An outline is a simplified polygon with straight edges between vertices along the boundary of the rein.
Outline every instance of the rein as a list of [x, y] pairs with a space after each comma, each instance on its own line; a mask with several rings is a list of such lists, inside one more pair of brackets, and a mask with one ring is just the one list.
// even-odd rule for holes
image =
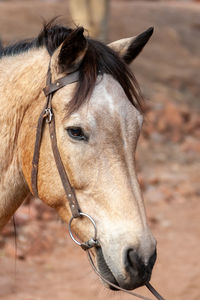
[[[32, 192], [35, 197], [39, 198], [37, 182], [38, 180], [38, 173], [40, 150], [45, 121], [49, 124], [49, 131], [53, 155], [62, 183], [70, 208], [72, 216], [69, 222], [69, 232], [71, 237], [75, 243], [79, 245], [82, 249], [86, 251], [89, 261], [92, 267], [95, 272], [103, 281], [117, 289], [132, 295], [138, 298], [145, 300], [151, 300], [151, 299], [140, 295], [128, 290], [122, 288], [112, 283], [103, 277], [97, 269], [92, 258], [90, 250], [93, 247], [101, 247], [97, 239], [97, 230], [95, 222], [92, 217], [82, 212], [81, 212], [76, 196], [75, 192], [73, 188], [70, 183], [59, 152], [57, 144], [56, 132], [55, 123], [55, 117], [53, 113], [52, 105], [52, 101], [54, 93], [61, 88], [67, 85], [79, 80], [79, 72], [77, 71], [69, 74], [59, 79], [52, 83], [51, 71], [49, 66], [47, 75], [46, 86], [43, 90], [46, 97], [46, 102], [39, 117], [37, 125], [36, 133], [36, 137], [33, 156], [32, 163], [31, 184], [32, 188]], [[95, 231], [94, 237], [87, 241], [83, 243], [79, 242], [74, 236], [71, 229], [71, 225], [73, 220], [77, 218], [81, 218], [84, 217], [88, 218], [92, 223], [94, 227]], [[149, 282], [145, 284], [146, 286], [158, 300], [165, 300], [152, 286]]]

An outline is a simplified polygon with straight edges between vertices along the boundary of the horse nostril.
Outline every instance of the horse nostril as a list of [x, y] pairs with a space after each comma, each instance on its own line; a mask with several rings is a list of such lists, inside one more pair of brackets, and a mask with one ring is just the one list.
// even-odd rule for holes
[[127, 254], [127, 261], [128, 265], [132, 267], [137, 268], [138, 264], [139, 266], [140, 261], [139, 256], [138, 258], [137, 252], [133, 249], [128, 249]]
[[156, 259], [156, 250], [153, 254], [147, 261], [145, 264], [145, 260], [138, 250], [137, 250], [133, 248], [130, 248], [125, 250], [124, 255], [124, 262], [126, 271], [129, 279], [127, 279], [126, 286], [127, 289], [133, 289], [143, 285], [147, 282], [150, 281], [152, 269]]
[[145, 266], [141, 259], [138, 255], [136, 250], [134, 249], [128, 249], [126, 254], [125, 265], [128, 272], [131, 272], [132, 276], [140, 276], [144, 273], [145, 269]]
[[132, 278], [136, 278], [140, 279], [140, 281], [144, 283], [145, 282], [149, 280], [150, 280], [151, 273], [156, 259], [156, 250], [150, 258], [147, 264], [145, 264], [143, 260], [138, 254], [136, 250], [132, 248], [133, 249], [129, 249], [126, 251], [125, 262], [125, 267], [127, 271], [131, 276]]

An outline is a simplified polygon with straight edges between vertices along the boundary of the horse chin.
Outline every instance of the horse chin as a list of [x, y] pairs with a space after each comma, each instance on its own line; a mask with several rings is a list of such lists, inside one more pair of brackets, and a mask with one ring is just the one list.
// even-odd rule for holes
[[[104, 258], [103, 253], [101, 247], [97, 247], [99, 248], [96, 248], [97, 262], [98, 269], [100, 273], [105, 279], [114, 284], [117, 286], [119, 286], [119, 285], [112, 272], [106, 262]], [[102, 279], [103, 284], [108, 288], [112, 290], [118, 291], [118, 289], [110, 285], [104, 281]]]

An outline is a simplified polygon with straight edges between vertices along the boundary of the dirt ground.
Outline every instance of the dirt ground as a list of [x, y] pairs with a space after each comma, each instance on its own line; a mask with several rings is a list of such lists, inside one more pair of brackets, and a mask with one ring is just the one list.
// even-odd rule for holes
[[[158, 259], [152, 275], [152, 283], [167, 300], [200, 300], [200, 265], [199, 261], [200, 249], [199, 237], [200, 233], [200, 186], [199, 182], [200, 174], [200, 122], [199, 117], [200, 107], [199, 103], [200, 99], [200, 5], [197, 3], [177, 1], [152, 2], [112, 0], [111, 5], [110, 30], [110, 41], [123, 37], [134, 35], [153, 25], [156, 29], [151, 41], [132, 67], [145, 96], [147, 105], [145, 122], [142, 135], [139, 142], [137, 153], [137, 161], [138, 175], [144, 195], [149, 223], [158, 243]], [[15, 218], [17, 229], [17, 248], [15, 244], [14, 231], [12, 221], [7, 225], [0, 240], [0, 300], [34, 300], [95, 299], [99, 300], [114, 299], [133, 299], [128, 295], [109, 291], [104, 288], [89, 266], [84, 252], [73, 244], [68, 235], [66, 225], [61, 223], [54, 211], [44, 205], [37, 199], [27, 199], [25, 203], [17, 212]], [[70, 19], [67, 1], [13, 1], [0, 1], [0, 35], [5, 45], [14, 40], [36, 35], [41, 28], [42, 18], [48, 20], [57, 15], [65, 16], [65, 23], [70, 24]], [[145, 288], [141, 288], [136, 291], [149, 296]]]

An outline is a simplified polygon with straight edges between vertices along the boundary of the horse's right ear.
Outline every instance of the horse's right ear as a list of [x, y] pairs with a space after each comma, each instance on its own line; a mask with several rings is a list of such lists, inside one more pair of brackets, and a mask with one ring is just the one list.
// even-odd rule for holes
[[87, 41], [83, 34], [84, 30], [83, 26], [78, 28], [72, 31], [64, 41], [58, 48], [54, 53], [51, 60], [52, 61], [51, 68], [59, 74], [61, 73], [65, 73], [67, 74], [76, 71], [79, 67], [86, 53], [87, 49]]
[[129, 64], [137, 57], [144, 47], [150, 38], [153, 33], [154, 30], [153, 27], [150, 27], [150, 28], [138, 35], [133, 37], [121, 39], [116, 41], [109, 44], [107, 45], [116, 52], [117, 52], [120, 57], [125, 61], [125, 63]]

